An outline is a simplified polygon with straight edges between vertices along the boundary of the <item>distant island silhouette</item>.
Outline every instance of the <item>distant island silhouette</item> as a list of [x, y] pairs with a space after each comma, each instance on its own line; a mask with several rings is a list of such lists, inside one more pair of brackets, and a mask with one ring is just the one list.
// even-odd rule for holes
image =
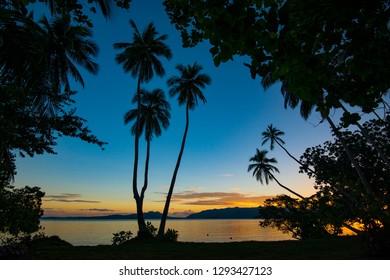
[[[167, 217], [170, 219], [250, 219], [259, 218], [259, 207], [251, 208], [233, 207], [235, 208], [212, 209], [206, 210], [196, 213], [191, 214], [186, 217], [182, 218], [176, 217]], [[137, 219], [137, 214], [129, 214], [125, 215], [117, 214], [112, 215], [98, 216], [72, 216], [66, 217], [43, 217], [40, 219], [47, 220], [120, 220]], [[144, 218], [148, 220], [161, 219], [162, 214], [159, 212], [155, 212], [151, 211], [144, 214]]]

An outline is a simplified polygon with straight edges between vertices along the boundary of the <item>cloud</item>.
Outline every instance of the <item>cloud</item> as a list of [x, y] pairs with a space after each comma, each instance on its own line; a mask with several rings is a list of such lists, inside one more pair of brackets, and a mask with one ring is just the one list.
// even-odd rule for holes
[[173, 195], [172, 202], [178, 203], [184, 205], [191, 205], [208, 206], [212, 205], [221, 206], [238, 206], [247, 207], [251, 206], [255, 207], [261, 204], [268, 198], [271, 196], [259, 196], [251, 194], [234, 192], [200, 192], [184, 191], [182, 192], [176, 193]]
[[74, 194], [68, 193], [64, 193], [60, 195], [48, 195], [44, 196], [47, 198], [58, 199], [65, 199], [81, 197], [81, 194]]
[[88, 209], [78, 209], [81, 211], [100, 212], [115, 212], [115, 210], [108, 209], [102, 208], [92, 208]]
[[74, 194], [68, 193], [64, 193], [60, 195], [46, 195], [44, 201], [53, 201], [57, 202], [74, 203], [101, 203], [101, 201], [89, 200], [79, 199], [75, 199], [81, 197], [81, 194]]
[[235, 175], [231, 173], [223, 173], [225, 174], [221, 174], [220, 176], [225, 177], [232, 177]]
[[190, 205], [216, 205], [229, 206], [236, 205], [236, 203], [220, 200], [200, 200], [196, 201], [183, 203], [181, 204]]

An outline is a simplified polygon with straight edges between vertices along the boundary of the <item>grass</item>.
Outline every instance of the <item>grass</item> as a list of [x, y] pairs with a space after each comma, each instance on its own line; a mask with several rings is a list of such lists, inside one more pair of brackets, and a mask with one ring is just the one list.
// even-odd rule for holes
[[29, 250], [21, 259], [51, 260], [119, 260], [123, 259], [150, 260], [174, 260], [178, 259], [183, 260], [223, 260], [227, 259], [254, 260], [264, 259], [271, 260], [316, 260], [349, 259], [367, 259], [362, 251], [362, 245], [358, 238], [345, 236], [331, 239], [299, 241], [248, 242], [214, 243], [167, 242], [149, 241], [135, 241], [116, 246], [103, 245], [95, 246], [72, 246], [64, 242], [50, 240], [42, 242], [37, 242], [31, 246]]

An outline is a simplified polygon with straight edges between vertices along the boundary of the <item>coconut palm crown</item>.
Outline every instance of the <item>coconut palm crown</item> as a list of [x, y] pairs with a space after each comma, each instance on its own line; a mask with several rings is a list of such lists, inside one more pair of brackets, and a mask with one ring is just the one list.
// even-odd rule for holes
[[130, 19], [130, 24], [134, 30], [133, 36], [133, 40], [130, 42], [115, 43], [113, 48], [124, 51], [116, 55], [115, 59], [117, 63], [122, 65], [125, 72], [130, 72], [134, 78], [138, 77], [141, 82], [149, 82], [153, 77], [155, 72], [160, 77], [165, 75], [165, 70], [161, 62], [157, 57], [164, 57], [169, 60], [172, 56], [170, 48], [163, 42], [169, 37], [165, 34], [160, 36], [153, 23], [149, 23], [145, 30], [141, 34], [134, 21]]
[[267, 130], [263, 132], [262, 133], [262, 145], [263, 145], [269, 141], [270, 141], [270, 149], [273, 150], [274, 148], [275, 142], [279, 144], [285, 144], [285, 142], [279, 137], [282, 136], [285, 134], [283, 131], [281, 131], [275, 127], [271, 124], [267, 126]]
[[204, 103], [208, 102], [207, 101], [202, 91], [205, 87], [211, 83], [211, 78], [206, 74], [200, 73], [203, 69], [201, 65], [195, 63], [192, 65], [187, 65], [187, 66], [180, 64], [175, 67], [179, 71], [180, 75], [174, 76], [168, 79], [167, 83], [170, 88], [169, 93], [171, 97], [177, 96], [177, 98], [179, 105], [186, 105], [190, 109], [194, 109], [198, 104], [198, 99]]
[[268, 152], [269, 151], [256, 149], [256, 153], [254, 156], [250, 158], [250, 162], [254, 162], [248, 165], [248, 172], [252, 171], [253, 169], [253, 177], [262, 184], [264, 183], [268, 184], [270, 183], [268, 182], [273, 180], [273, 176], [271, 176], [272, 171], [273, 172], [279, 172], [278, 168], [272, 165], [277, 163], [277, 160], [274, 158], [267, 158], [267, 154]]
[[[170, 106], [166, 99], [165, 100], [165, 95], [162, 89], [156, 89], [150, 92], [149, 90], [141, 89], [140, 93], [141, 97], [141, 105], [140, 128], [139, 132], [140, 136], [145, 131], [145, 140], [150, 141], [152, 140], [153, 136], [159, 137], [162, 133], [162, 128], [166, 129], [169, 127], [170, 111]], [[124, 123], [127, 124], [131, 122], [136, 120], [137, 116], [137, 109], [131, 109], [125, 114], [124, 119]], [[136, 130], [136, 126], [135, 122], [131, 128], [132, 135], [135, 135]], [[138, 101], [135, 95], [132, 102], [135, 103]]]

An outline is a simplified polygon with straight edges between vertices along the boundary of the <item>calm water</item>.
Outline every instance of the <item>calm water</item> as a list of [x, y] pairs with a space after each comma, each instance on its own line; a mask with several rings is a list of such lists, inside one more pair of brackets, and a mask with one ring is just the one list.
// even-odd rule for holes
[[[292, 239], [290, 235], [281, 232], [274, 229], [259, 227], [259, 220], [168, 220], [166, 228], [173, 228], [179, 232], [179, 241], [186, 242], [224, 242], [247, 241], [269, 241], [288, 240]], [[43, 220], [41, 223], [47, 236], [56, 235], [74, 245], [102, 245], [111, 244], [112, 234], [122, 230], [128, 231], [129, 230], [135, 235], [137, 231], [137, 224], [136, 220], [97, 220], [93, 221], [73, 220]], [[151, 222], [157, 228], [159, 224], [159, 219]]]

